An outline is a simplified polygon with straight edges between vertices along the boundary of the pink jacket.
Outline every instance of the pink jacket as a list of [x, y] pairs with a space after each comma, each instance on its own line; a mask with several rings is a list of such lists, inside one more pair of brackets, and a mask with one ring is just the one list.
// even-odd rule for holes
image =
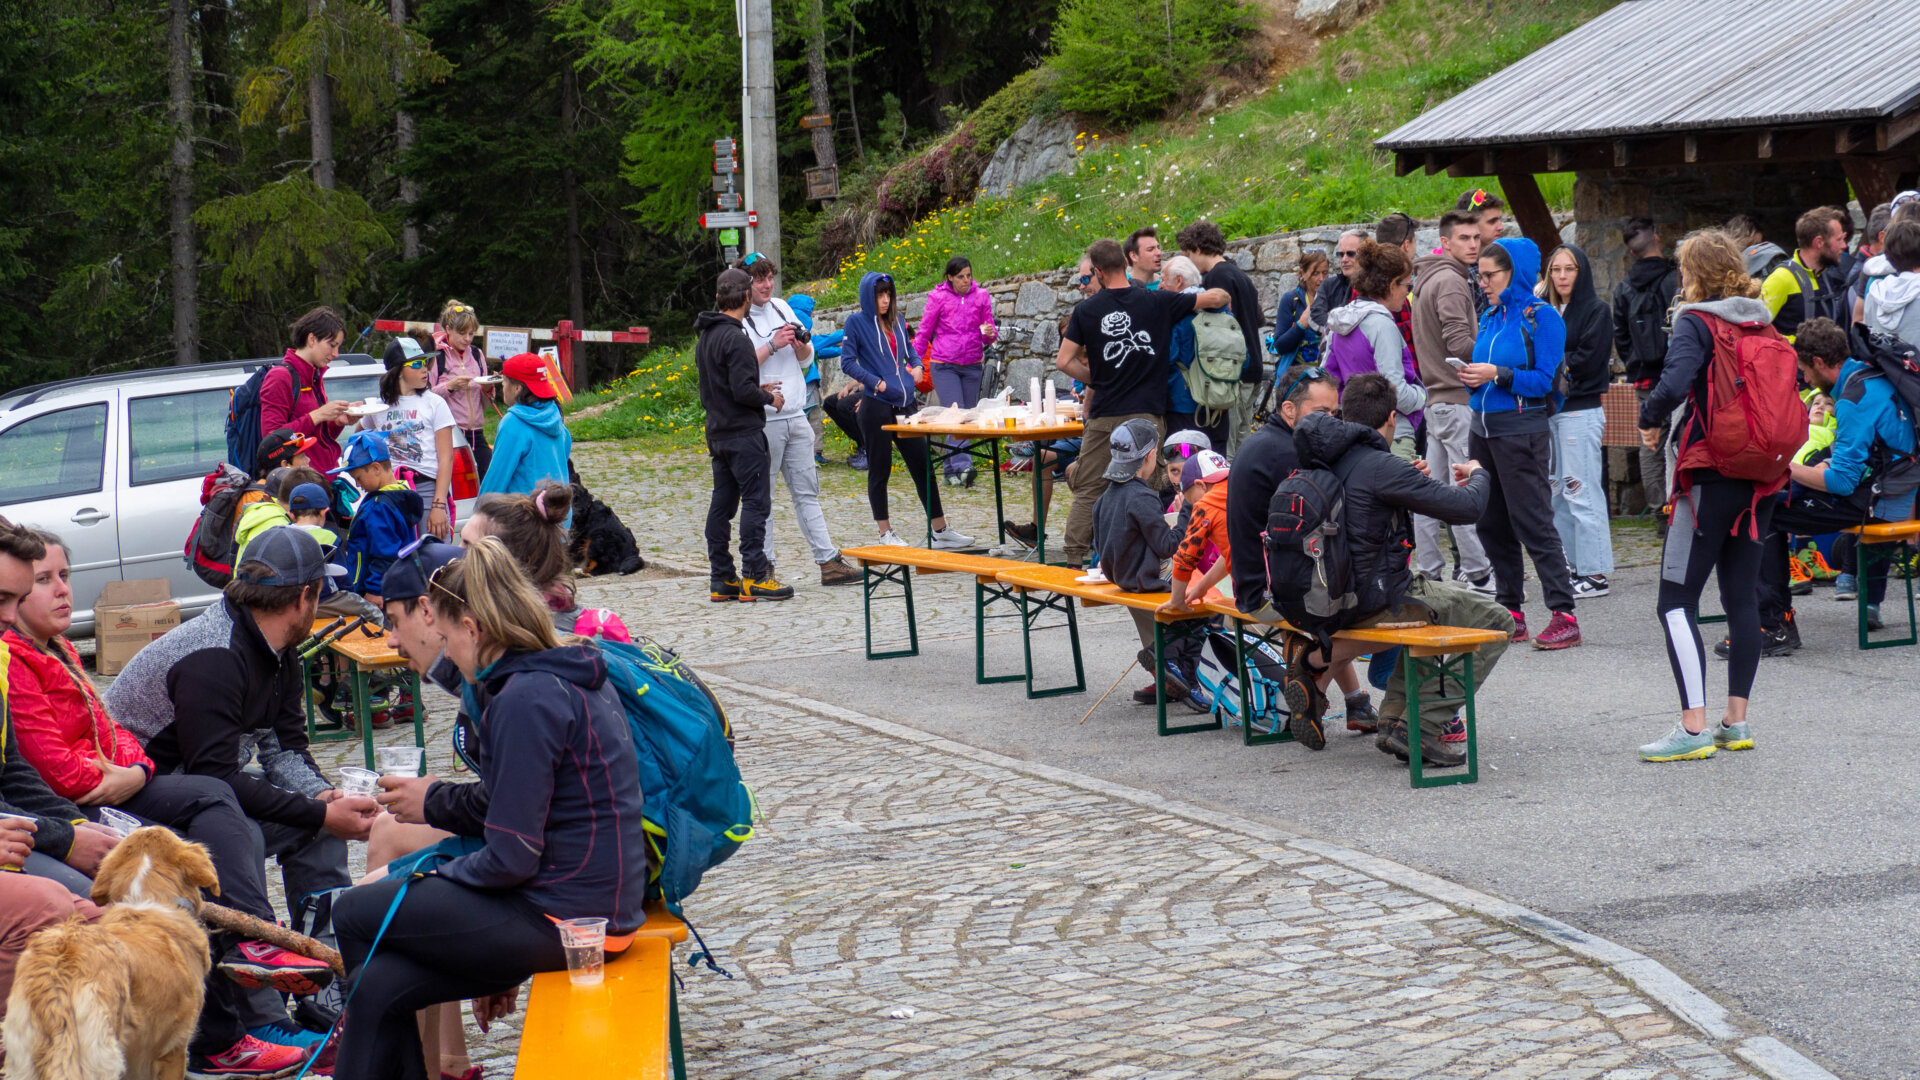
[[932, 344], [932, 359], [937, 362], [966, 365], [981, 364], [985, 347], [991, 339], [980, 331], [981, 324], [994, 325], [993, 302], [986, 289], [976, 284], [965, 296], [956, 296], [947, 282], [941, 282], [931, 293], [914, 342], [915, 355], [926, 357], [930, 340]]
[[489, 371], [483, 352], [477, 342], [470, 343], [465, 353], [455, 354], [448, 345], [444, 330], [436, 330], [432, 336], [439, 350], [437, 357], [429, 358], [430, 389], [448, 402], [457, 427], [464, 431], [472, 431], [483, 427], [486, 421], [485, 407], [492, 388], [471, 386], [458, 392], [447, 389], [445, 385], [451, 379], [460, 376], [486, 376]]

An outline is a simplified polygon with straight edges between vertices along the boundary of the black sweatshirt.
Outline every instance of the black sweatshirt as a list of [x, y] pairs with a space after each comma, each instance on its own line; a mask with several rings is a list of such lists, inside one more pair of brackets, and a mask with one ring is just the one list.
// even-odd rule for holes
[[1244, 441], [1232, 465], [1232, 480], [1227, 495], [1226, 524], [1231, 550], [1232, 580], [1236, 605], [1243, 613], [1258, 610], [1267, 599], [1266, 566], [1261, 534], [1267, 524], [1272, 497], [1279, 484], [1299, 468], [1292, 430], [1276, 415]]
[[710, 449], [746, 436], [762, 434], [766, 425], [763, 407], [772, 404], [773, 395], [760, 387], [760, 364], [740, 319], [721, 312], [709, 311], [700, 313], [694, 322], [699, 334], [695, 355], [699, 395], [705, 418], [705, 438]]
[[[84, 816], [76, 805], [53, 792], [35, 767], [22, 756], [13, 735], [9, 702], [0, 694], [0, 818], [19, 817], [34, 821], [37, 828], [32, 839], [32, 851], [63, 861], [70, 851], [74, 840], [74, 823]], [[0, 645], [0, 663], [5, 662], [5, 647]]]

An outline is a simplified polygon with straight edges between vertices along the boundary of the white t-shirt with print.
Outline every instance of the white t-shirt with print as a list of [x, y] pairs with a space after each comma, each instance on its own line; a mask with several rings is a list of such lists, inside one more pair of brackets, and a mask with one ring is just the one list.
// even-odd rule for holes
[[452, 411], [445, 398], [431, 392], [404, 395], [384, 412], [372, 414], [361, 421], [363, 430], [387, 432], [390, 458], [395, 468], [406, 467], [424, 476], [437, 478], [436, 432], [455, 426]]

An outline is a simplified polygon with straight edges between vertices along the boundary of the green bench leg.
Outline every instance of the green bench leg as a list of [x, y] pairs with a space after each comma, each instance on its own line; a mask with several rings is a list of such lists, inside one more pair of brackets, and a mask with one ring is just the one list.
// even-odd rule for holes
[[370, 770], [375, 768], [373, 741], [370, 676], [359, 664], [348, 662], [351, 669], [353, 705], [363, 747], [364, 767]]
[[980, 685], [1019, 681], [1026, 677], [1023, 672], [992, 676], [987, 675], [985, 659], [985, 622], [991, 618], [1018, 618], [1018, 612], [991, 616], [985, 612], [994, 603], [1000, 601], [1017, 602], [1012, 588], [995, 585], [988, 585], [976, 577], [975, 584], [976, 674], [976, 682]]
[[[1155, 630], [1154, 651], [1155, 670], [1149, 673], [1155, 684], [1156, 704], [1159, 735], [1164, 737], [1177, 734], [1224, 729], [1224, 723], [1216, 709], [1207, 722], [1176, 726], [1168, 726], [1166, 688], [1160, 673], [1165, 666], [1166, 642], [1166, 624], [1156, 619], [1154, 623]], [[1191, 636], [1191, 631], [1183, 630], [1179, 637]]]
[[[1858, 647], [1863, 650], [1910, 646], [1920, 642], [1920, 621], [1916, 620], [1915, 594], [1912, 576], [1904, 576], [1909, 632], [1905, 637], [1872, 641], [1868, 624], [1869, 591], [1866, 586], [1871, 573], [1870, 569], [1876, 562], [1889, 567], [1904, 544], [1863, 544], [1858, 547], [1859, 575], [1859, 587], [1857, 606]], [[1872, 550], [1876, 548], [1886, 548], [1894, 552], [1882, 558], [1875, 558]]]
[[1697, 618], [1697, 625], [1703, 625], [1721, 623], [1725, 623], [1728, 618], [1724, 613], [1716, 615], [1702, 615]]
[[[911, 567], [900, 565], [877, 569], [871, 565], [864, 565], [863, 569], [863, 613], [865, 621], [866, 659], [875, 660], [918, 656], [917, 628], [912, 587]], [[874, 650], [872, 621], [873, 603], [876, 596], [888, 584], [900, 585], [904, 600], [909, 643], [907, 649], [878, 652]]]
[[[1404, 679], [1406, 683], [1410, 786], [1416, 789], [1476, 783], [1478, 778], [1476, 708], [1476, 690], [1473, 675], [1474, 652], [1469, 651], [1451, 657], [1415, 658], [1409, 650], [1403, 650], [1402, 656]], [[1465, 723], [1467, 734], [1467, 762], [1464, 772], [1446, 774], [1429, 778], [1424, 775], [1424, 765], [1421, 748], [1420, 693], [1421, 682], [1427, 673], [1434, 673], [1443, 691], [1445, 678], [1451, 673], [1462, 679], [1465, 692]]]
[[[1025, 667], [1026, 692], [1029, 700], [1085, 691], [1085, 682], [1083, 661], [1075, 611], [1076, 606], [1071, 595], [1047, 593], [1048, 599], [1036, 599], [1032, 590], [1016, 589], [1020, 609]], [[1064, 625], [1069, 633], [1076, 681], [1071, 685], [1041, 690], [1035, 690], [1035, 674], [1031, 642], [1036, 620], [1048, 609], [1063, 612], [1066, 619]], [[1054, 629], [1059, 627], [1055, 626], [1039, 629]]]
[[[1294, 741], [1294, 737], [1286, 724], [1279, 725], [1274, 731], [1256, 735], [1253, 730], [1250, 668], [1246, 652], [1245, 631], [1236, 623], [1229, 619], [1234, 638], [1236, 674], [1239, 691], [1240, 714], [1242, 722], [1243, 745], [1252, 746]], [[1256, 642], [1262, 644], [1271, 643], [1273, 631], [1264, 631], [1256, 635]]]
[[671, 1061], [675, 1080], [686, 1080], [687, 1074], [680, 1020], [678, 1012], [677, 992], [678, 976], [669, 974], [669, 1030]]

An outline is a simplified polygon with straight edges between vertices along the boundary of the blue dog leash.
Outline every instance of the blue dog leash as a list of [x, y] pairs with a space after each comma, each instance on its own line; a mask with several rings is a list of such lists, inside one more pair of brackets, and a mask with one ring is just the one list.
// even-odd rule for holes
[[318, 1044], [293, 1080], [305, 1080], [314, 1063], [332, 1041], [345, 1017], [347, 1008], [364, 977], [381, 941], [391, 924], [412, 881], [422, 875], [418, 874], [403, 880], [381, 923], [358, 976], [343, 997], [340, 1013], [328, 1030], [327, 1037]]

